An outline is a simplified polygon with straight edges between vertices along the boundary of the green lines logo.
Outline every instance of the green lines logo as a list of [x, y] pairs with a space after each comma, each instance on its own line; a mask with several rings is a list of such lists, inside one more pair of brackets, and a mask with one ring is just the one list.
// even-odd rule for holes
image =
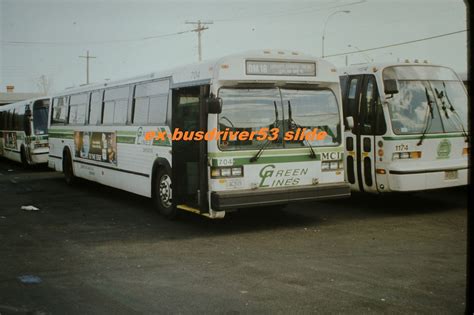
[[449, 140], [445, 139], [443, 139], [439, 144], [437, 150], [437, 159], [444, 159], [449, 158], [451, 151], [451, 143]]
[[302, 176], [306, 175], [308, 172], [308, 168], [297, 168], [283, 169], [279, 169], [273, 164], [268, 164], [260, 170], [259, 175], [260, 179], [259, 187], [277, 187], [294, 186], [299, 184]]

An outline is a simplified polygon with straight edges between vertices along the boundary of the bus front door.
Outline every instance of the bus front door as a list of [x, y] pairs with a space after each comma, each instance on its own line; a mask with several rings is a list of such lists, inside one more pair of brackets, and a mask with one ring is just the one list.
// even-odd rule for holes
[[346, 98], [346, 116], [352, 116], [355, 122], [354, 128], [346, 133], [346, 147], [347, 155], [346, 159], [348, 180], [354, 190], [373, 192], [377, 191], [375, 180], [376, 146], [375, 139], [377, 117], [376, 113], [379, 96], [378, 95], [376, 81], [374, 75], [355, 75], [349, 76], [348, 85], [348, 92]]
[[189, 139], [198, 131], [205, 131], [207, 128], [207, 113], [205, 110], [205, 100], [209, 92], [209, 86], [197, 86], [193, 87], [180, 88], [173, 90], [172, 99], [172, 132], [179, 137], [172, 140], [172, 166], [173, 200], [174, 206], [204, 212], [208, 212], [207, 193], [207, 147], [205, 141], [195, 141]]

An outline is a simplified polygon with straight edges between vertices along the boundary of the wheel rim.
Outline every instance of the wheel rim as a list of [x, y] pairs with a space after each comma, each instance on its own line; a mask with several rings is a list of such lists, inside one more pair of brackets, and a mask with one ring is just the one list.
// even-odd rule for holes
[[160, 178], [159, 187], [160, 200], [162, 205], [167, 208], [171, 206], [172, 204], [172, 196], [171, 179], [169, 175], [165, 174]]

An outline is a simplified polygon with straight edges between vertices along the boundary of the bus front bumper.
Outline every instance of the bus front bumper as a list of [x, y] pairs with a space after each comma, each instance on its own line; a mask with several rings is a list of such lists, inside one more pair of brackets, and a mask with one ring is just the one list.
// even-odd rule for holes
[[460, 186], [464, 186], [468, 184], [468, 167], [455, 167], [453, 168], [431, 170], [404, 171], [396, 170], [389, 170], [390, 175], [389, 180], [390, 191], [404, 192], [425, 190], [445, 188]]
[[224, 211], [238, 208], [284, 204], [301, 201], [307, 201], [329, 199], [342, 198], [350, 196], [350, 186], [346, 183], [339, 183], [335, 184], [321, 184], [313, 186], [306, 186], [277, 188], [253, 189], [245, 190], [231, 191], [211, 192], [211, 205], [213, 210], [218, 211]]

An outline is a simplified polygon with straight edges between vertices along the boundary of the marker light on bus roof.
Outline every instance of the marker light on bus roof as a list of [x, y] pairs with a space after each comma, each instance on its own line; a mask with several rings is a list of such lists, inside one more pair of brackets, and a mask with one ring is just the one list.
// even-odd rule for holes
[[467, 147], [465, 148], [463, 148], [462, 155], [464, 156], [465, 155], [469, 155], [469, 148]]

